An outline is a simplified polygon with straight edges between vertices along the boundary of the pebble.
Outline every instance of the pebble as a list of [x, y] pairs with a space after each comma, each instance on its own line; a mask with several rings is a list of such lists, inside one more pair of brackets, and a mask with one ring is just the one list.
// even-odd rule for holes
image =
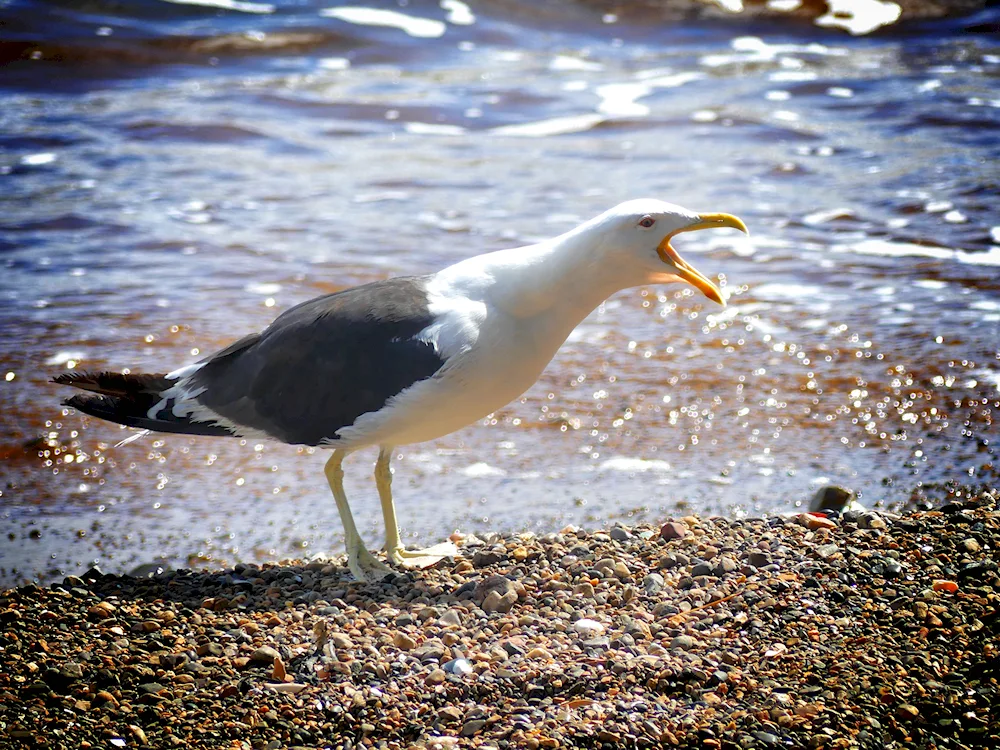
[[665, 580], [661, 574], [655, 572], [647, 575], [643, 578], [642, 585], [647, 594], [654, 595], [660, 592], [664, 588]]
[[916, 719], [921, 714], [917, 707], [910, 704], [902, 704], [897, 707], [896, 714], [901, 718], [911, 720]]
[[973, 538], [966, 538], [960, 543], [965, 552], [973, 554], [979, 553], [982, 548], [979, 542]]
[[588, 638], [600, 635], [605, 631], [605, 627], [600, 622], [590, 619], [584, 618], [576, 621], [573, 625], [574, 630], [583, 636]]
[[574, 595], [589, 599], [595, 597], [595, 590], [593, 585], [589, 581], [581, 583], [574, 587], [573, 591]]
[[673, 650], [689, 650], [695, 646], [696, 642], [695, 638], [689, 635], [680, 635], [673, 638], [670, 643], [670, 648]]
[[472, 664], [467, 660], [463, 658], [458, 658], [446, 662], [441, 666], [442, 670], [450, 674], [467, 675], [473, 673], [474, 670]]
[[719, 557], [719, 559], [714, 570], [715, 575], [722, 577], [739, 569], [739, 564], [736, 560], [726, 555]]
[[870, 512], [861, 514], [858, 519], [858, 526], [863, 529], [886, 529], [888, 526], [886, 519], [881, 515], [877, 513]]
[[800, 524], [811, 530], [824, 529], [833, 529], [837, 527], [836, 522], [824, 516], [813, 513], [802, 513], [797, 516], [797, 519]]
[[934, 580], [932, 586], [933, 591], [952, 593], [957, 592], [959, 587], [957, 583], [947, 580]]
[[512, 591], [502, 595], [498, 591], [494, 590], [488, 594], [481, 605], [484, 612], [489, 613], [506, 613], [510, 611], [517, 599], [516, 593]]
[[488, 553], [494, 561], [486, 569], [460, 564], [347, 587], [342, 561], [242, 564], [232, 571], [169, 571], [146, 577], [89, 574], [45, 588], [34, 584], [0, 592], [0, 722], [12, 742], [60, 747], [192, 747], [220, 739], [243, 748], [349, 747], [393, 748], [511, 750], [518, 748], [632, 747], [735, 748], [779, 747], [998, 746], [1000, 686], [987, 676], [1000, 653], [995, 641], [1000, 571], [991, 555], [1000, 540], [998, 493], [987, 490], [937, 511], [892, 516], [845, 510], [834, 527], [809, 528], [794, 519], [685, 519], [682, 534], [666, 540], [661, 524], [593, 531], [572, 528], [538, 537], [488, 534], [467, 554]]
[[447, 678], [447, 673], [441, 668], [434, 669], [426, 676], [425, 681], [428, 685], [441, 685]]
[[632, 538], [632, 534], [626, 529], [616, 526], [611, 529], [609, 533], [611, 539], [618, 542], [625, 542]]
[[838, 511], [842, 510], [850, 504], [854, 498], [854, 491], [837, 485], [832, 485], [823, 487], [817, 491], [810, 503], [810, 511]]
[[715, 567], [710, 563], [705, 560], [694, 565], [691, 570], [691, 576], [696, 577], [714, 575]]
[[253, 651], [250, 656], [250, 660], [255, 663], [272, 664], [275, 660], [280, 658], [279, 652], [271, 646], [262, 646]]
[[350, 650], [355, 648], [355, 644], [351, 638], [345, 634], [337, 632], [330, 634], [329, 639], [330, 643], [337, 649], [344, 650]]
[[660, 537], [666, 540], [682, 539], [691, 532], [686, 524], [678, 522], [668, 522], [663, 525], [660, 530]]
[[266, 687], [275, 692], [289, 694], [297, 694], [309, 688], [308, 684], [298, 683], [291, 683], [283, 682], [281, 683], [266, 683]]
[[470, 737], [477, 733], [486, 726], [487, 722], [482, 719], [475, 719], [464, 722], [460, 735], [464, 737]]
[[823, 545], [816, 548], [816, 552], [821, 558], [828, 559], [838, 554], [840, 550], [837, 544], [832, 543]]
[[414, 649], [416, 646], [416, 642], [406, 634], [398, 631], [393, 637], [392, 642], [395, 647], [403, 651], [408, 651]]

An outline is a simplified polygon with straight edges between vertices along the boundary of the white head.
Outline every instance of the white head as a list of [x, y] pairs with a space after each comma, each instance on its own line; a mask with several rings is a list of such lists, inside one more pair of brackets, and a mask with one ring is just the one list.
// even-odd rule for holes
[[716, 227], [731, 227], [747, 233], [746, 225], [735, 216], [721, 213], [697, 213], [676, 205], [653, 199], [637, 199], [620, 204], [569, 233], [599, 251], [601, 264], [615, 263], [635, 284], [688, 282], [697, 288], [710, 299], [721, 304], [725, 303], [718, 287], [679, 256], [669, 242], [678, 233]]

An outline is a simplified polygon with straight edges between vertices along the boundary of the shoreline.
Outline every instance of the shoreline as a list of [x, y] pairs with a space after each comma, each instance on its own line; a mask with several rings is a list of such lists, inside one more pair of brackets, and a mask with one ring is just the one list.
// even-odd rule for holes
[[988, 489], [935, 510], [894, 515], [867, 511], [732, 521], [693, 517], [592, 532], [568, 528], [554, 535], [464, 538], [464, 558], [374, 584], [349, 583], [343, 560], [236, 566], [224, 571], [173, 571], [147, 579], [90, 572], [44, 588], [33, 584], [0, 591], [0, 734], [12, 745], [44, 747], [434, 748], [683, 747], [987, 747], [1000, 745], [1000, 577], [993, 553], [1000, 539], [1000, 492]]

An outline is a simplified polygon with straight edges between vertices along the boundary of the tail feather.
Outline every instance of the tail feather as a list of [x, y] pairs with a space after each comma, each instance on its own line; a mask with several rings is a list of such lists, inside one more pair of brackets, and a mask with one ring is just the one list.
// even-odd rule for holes
[[158, 398], [160, 393], [174, 384], [162, 374], [127, 374], [112, 372], [94, 372], [74, 371], [56, 376], [51, 382], [63, 385], [68, 385], [85, 390], [109, 396], [130, 397], [141, 394], [156, 395]]
[[199, 435], [224, 436], [235, 436], [232, 431], [220, 425], [196, 421], [185, 415], [177, 416], [172, 411], [172, 398], [150, 417], [150, 413], [163, 399], [162, 393], [175, 384], [163, 375], [124, 375], [120, 373], [103, 372], [99, 373], [69, 373], [54, 377], [53, 382], [64, 385], [71, 385], [92, 393], [78, 394], [64, 400], [63, 404], [89, 415], [127, 426], [160, 432]]

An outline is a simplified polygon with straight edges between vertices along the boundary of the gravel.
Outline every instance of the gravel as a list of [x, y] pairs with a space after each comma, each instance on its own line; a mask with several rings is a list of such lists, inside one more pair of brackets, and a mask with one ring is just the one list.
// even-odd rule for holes
[[221, 571], [178, 570], [148, 578], [106, 575], [96, 569], [45, 588], [29, 585], [0, 592], [0, 745], [57, 748], [467, 748], [682, 747], [715, 748], [980, 748], [1000, 746], [1000, 574], [994, 556], [1000, 537], [999, 492], [986, 489], [936, 510], [894, 515], [866, 511], [743, 520], [695, 518], [593, 532], [572, 528], [541, 537], [488, 535], [447, 566], [364, 585], [351, 582], [342, 560], [237, 566]]

